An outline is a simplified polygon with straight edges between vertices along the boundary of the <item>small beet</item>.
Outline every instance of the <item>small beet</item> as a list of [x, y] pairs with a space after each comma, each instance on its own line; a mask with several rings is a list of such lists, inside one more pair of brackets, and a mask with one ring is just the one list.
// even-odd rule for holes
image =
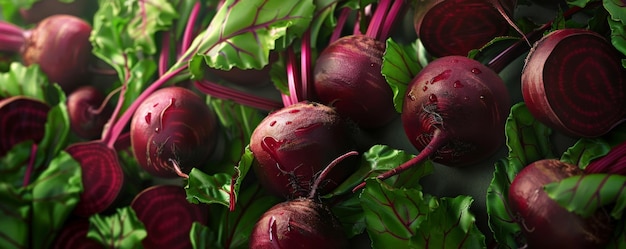
[[297, 248], [303, 249], [308, 248], [348, 248], [348, 240], [338, 220], [326, 205], [307, 198], [300, 198], [277, 204], [264, 213], [257, 222], [250, 237], [249, 248], [262, 249]]
[[131, 130], [131, 142], [135, 158], [144, 169], [153, 175], [161, 177], [171, 178], [179, 176], [184, 177], [190, 172], [193, 167], [199, 167], [205, 165], [212, 154], [217, 142], [217, 123], [215, 114], [199, 96], [190, 90], [180, 87], [167, 87], [154, 92], [140, 105], [134, 114], [130, 124]]
[[574, 213], [568, 211], [547, 195], [543, 188], [546, 184], [556, 182], [568, 177], [583, 174], [582, 170], [576, 166], [553, 159], [544, 159], [532, 163], [524, 168], [514, 179], [510, 186], [508, 194], [509, 205], [512, 213], [520, 226], [528, 244], [528, 248], [579, 248], [583, 249], [604, 248], [611, 237], [613, 228], [610, 216], [605, 210], [601, 209], [589, 218], [584, 218]]
[[83, 86], [73, 91], [67, 98], [67, 107], [70, 119], [71, 129], [79, 136], [86, 139], [93, 139], [98, 138], [101, 134], [104, 126], [110, 117], [113, 110], [106, 105], [104, 95], [99, 90], [92, 86]]
[[87, 217], [106, 210], [112, 205], [117, 198], [123, 186], [124, 176], [122, 169], [119, 163], [116, 151], [108, 147], [103, 143], [99, 141], [89, 141], [91, 142], [77, 143], [68, 146], [65, 150], [81, 165], [81, 173], [83, 185], [83, 191], [80, 196], [80, 199], [75, 208], [74, 214], [83, 217]]
[[[344, 153], [355, 150], [355, 144], [352, 137], [351, 127], [334, 109], [318, 103], [308, 102], [299, 102], [276, 111], [268, 115], [255, 129], [251, 137], [250, 148], [255, 158], [253, 169], [263, 187], [278, 196], [291, 199], [308, 195], [318, 174], [331, 162]], [[356, 166], [356, 162], [352, 158], [343, 161], [332, 171], [320, 187], [322, 193], [327, 193], [336, 187], [352, 173]]]
[[545, 36], [534, 45], [527, 57], [522, 73], [522, 92], [524, 101], [535, 118], [554, 129], [574, 137], [596, 137], [607, 133], [615, 126], [625, 120], [626, 110], [626, 71], [623, 67], [619, 53], [605, 38], [592, 31], [580, 29], [560, 29], [552, 32]]
[[146, 238], [142, 241], [144, 248], [168, 248], [172, 249], [183, 248], [192, 248], [189, 232], [190, 232], [193, 222], [198, 222], [206, 226], [208, 217], [208, 206], [199, 204], [193, 204], [187, 201], [186, 197], [186, 193], [183, 187], [170, 185], [157, 185], [148, 188], [139, 193], [133, 200], [130, 205], [135, 212], [139, 220], [144, 224], [147, 234]]
[[340, 114], [350, 118], [363, 128], [377, 128], [389, 123], [397, 114], [393, 105], [393, 93], [381, 72], [382, 59], [386, 44], [373, 38], [363, 35], [352, 35], [342, 37], [325, 48], [317, 59], [314, 71], [314, 87], [316, 95], [321, 103], [335, 108]]
[[0, 130], [0, 157], [4, 156], [14, 145], [24, 141], [31, 140], [37, 143], [43, 139], [45, 132], [45, 126], [50, 108], [46, 103], [37, 100], [22, 96], [15, 96], [0, 100]]

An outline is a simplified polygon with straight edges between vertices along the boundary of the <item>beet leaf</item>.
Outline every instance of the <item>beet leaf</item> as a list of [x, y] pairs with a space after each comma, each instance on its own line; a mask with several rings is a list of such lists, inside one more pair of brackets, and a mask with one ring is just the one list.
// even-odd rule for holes
[[435, 201], [431, 201], [430, 206], [436, 205], [436, 208], [431, 212], [427, 214], [427, 218], [420, 226], [415, 236], [412, 237], [410, 243], [420, 248], [485, 248], [485, 237], [478, 229], [475, 224], [475, 217], [469, 210], [473, 200], [470, 196], [459, 196], [454, 198], [441, 198]]
[[[193, 58], [189, 65], [189, 69], [195, 77], [202, 78], [204, 64], [213, 68], [229, 70], [234, 66], [243, 69], [260, 69], [269, 63], [269, 50], [285, 48], [296, 38], [300, 36], [309, 26], [315, 7], [311, 1], [291, 1], [287, 2], [278, 0], [256, 0], [243, 2], [227, 0], [218, 11], [207, 28], [195, 38], [189, 49], [172, 68], [173, 69], [186, 66], [189, 59]], [[228, 18], [235, 13], [239, 18]]]
[[95, 240], [105, 247], [110, 248], [141, 248], [141, 241], [148, 235], [143, 224], [137, 217], [133, 209], [128, 206], [125, 207], [118, 208], [114, 214], [108, 216], [104, 216], [100, 214], [95, 214], [89, 218], [90, 227], [88, 232], [87, 237]]
[[418, 58], [418, 44], [414, 43], [410, 45], [401, 45], [393, 41], [390, 37], [386, 42], [386, 49], [383, 58], [381, 72], [390, 86], [394, 94], [394, 105], [397, 112], [401, 114], [405, 93], [408, 85], [421, 69], [423, 65], [420, 64]]
[[[357, 170], [332, 192], [322, 197], [325, 198], [341, 195], [351, 191], [353, 187], [361, 183], [365, 179], [385, 172], [392, 169], [414, 157], [414, 155], [409, 154], [404, 151], [395, 149], [386, 145], [373, 145], [368, 151], [363, 154], [363, 160]], [[432, 161], [428, 160], [423, 163], [410, 169], [407, 173], [392, 177], [385, 183], [398, 187], [419, 187], [418, 181], [424, 176], [433, 172], [433, 166]]]
[[626, 176], [617, 174], [587, 174], [569, 177], [558, 182], [548, 184], [544, 187], [549, 197], [568, 210], [584, 217], [589, 217], [597, 210], [610, 204], [616, 204], [612, 208], [611, 214], [613, 218], [620, 220], [626, 208], [626, 180]]
[[581, 138], [564, 152], [560, 159], [561, 161], [576, 165], [583, 169], [585, 169], [590, 162], [594, 160], [602, 157], [609, 153], [611, 149], [626, 140], [626, 125], [618, 125], [612, 129], [609, 133], [603, 136], [595, 138]]
[[487, 211], [489, 215], [489, 226], [494, 235], [495, 240], [504, 248], [518, 248], [517, 239], [517, 234], [521, 231], [519, 226], [515, 223], [508, 205], [508, 193], [509, 187], [514, 178], [521, 169], [532, 162], [546, 158], [554, 158], [549, 137], [553, 131], [535, 119], [534, 118], [523, 103], [518, 103], [513, 106], [505, 125], [505, 130], [507, 138], [506, 144], [509, 149], [508, 156], [495, 162], [495, 169], [493, 178], [488, 188], [486, 197]]

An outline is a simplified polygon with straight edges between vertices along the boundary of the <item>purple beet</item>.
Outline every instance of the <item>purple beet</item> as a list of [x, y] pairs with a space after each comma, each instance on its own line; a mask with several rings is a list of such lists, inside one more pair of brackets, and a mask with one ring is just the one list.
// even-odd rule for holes
[[212, 154], [217, 143], [217, 123], [215, 115], [202, 98], [190, 90], [180, 87], [167, 87], [154, 92], [138, 107], [131, 121], [131, 142], [135, 157], [141, 166], [152, 175], [161, 177], [172, 178], [179, 176], [186, 177], [193, 167], [204, 166]]
[[536, 43], [527, 57], [522, 74], [522, 92], [524, 101], [535, 118], [556, 130], [573, 137], [596, 137], [607, 133], [614, 127], [625, 120], [626, 110], [626, 71], [622, 66], [621, 58], [618, 51], [603, 37], [592, 31], [580, 29], [562, 29], [549, 33]]
[[50, 108], [46, 103], [37, 100], [22, 96], [16, 96], [0, 100], [0, 130], [0, 157], [2, 157], [15, 145], [23, 141], [31, 140], [36, 143], [40, 142], [43, 138], [45, 133], [45, 126]]
[[[494, 71], [477, 61], [461, 56], [446, 56], [433, 61], [423, 68], [408, 86], [401, 116], [405, 133], [411, 142], [420, 152], [417, 156], [394, 169], [379, 175], [378, 179], [385, 179], [397, 174], [429, 158], [444, 165], [453, 166], [464, 166], [476, 163], [487, 158], [497, 151], [504, 143], [504, 126], [510, 107], [510, 98], [504, 82]], [[362, 188], [365, 183], [361, 183], [355, 190]]]
[[426, 50], [435, 57], [454, 55], [466, 56], [470, 50], [481, 48], [495, 37], [505, 35], [509, 32], [512, 22], [510, 18], [516, 5], [517, 0], [427, 0], [422, 2], [415, 9], [414, 20], [415, 30]]
[[[350, 125], [333, 109], [322, 104], [301, 102], [283, 108], [268, 115], [256, 128], [251, 137], [250, 148], [255, 158], [253, 169], [263, 187], [275, 195], [290, 199], [305, 196], [310, 192], [314, 181], [322, 170], [332, 161], [342, 154], [355, 149]], [[333, 189], [350, 175], [356, 167], [355, 160], [348, 159], [343, 161], [333, 169], [320, 187], [320, 192], [327, 193]]]
[[139, 193], [132, 201], [130, 205], [135, 212], [139, 220], [144, 224], [147, 234], [146, 238], [141, 241], [144, 248], [166, 248], [175, 249], [192, 248], [189, 232], [190, 232], [193, 222], [197, 222], [203, 225], [207, 224], [209, 215], [208, 210], [208, 206], [188, 202], [186, 198], [186, 193], [183, 187], [170, 185], [157, 185], [148, 188]]
[[52, 249], [65, 249], [69, 248], [78, 249], [103, 249], [104, 247], [96, 241], [86, 236], [89, 230], [89, 220], [86, 218], [79, 218], [77, 219], [71, 219], [67, 221], [60, 231], [52, 245]]
[[338, 220], [326, 205], [307, 198], [299, 198], [277, 204], [264, 213], [255, 225], [249, 241], [249, 248], [262, 249], [297, 248], [303, 249], [308, 248], [348, 248], [348, 241]]
[[73, 91], [67, 98], [67, 107], [70, 119], [71, 127], [72, 131], [82, 138], [89, 139], [94, 139], [100, 137], [104, 126], [111, 116], [113, 110], [107, 104], [105, 100], [105, 96], [96, 88], [92, 86], [83, 86]]
[[77, 17], [68, 15], [54, 15], [41, 20], [33, 29], [25, 30], [8, 23], [0, 21], [0, 51], [13, 52], [19, 52], [25, 65], [38, 64], [43, 72], [47, 75], [50, 82], [58, 83], [67, 94], [85, 82], [89, 76], [88, 68], [91, 58], [91, 51], [92, 47], [89, 39], [92, 29], [89, 23]]
[[381, 72], [382, 59], [385, 48], [385, 43], [371, 37], [363, 35], [353, 35], [340, 38], [325, 48], [317, 59], [314, 71], [314, 90], [320, 102], [324, 104], [335, 108], [337, 112], [351, 119], [364, 128], [377, 128], [389, 123], [397, 114], [393, 105], [393, 93]]
[[610, 216], [606, 211], [601, 209], [589, 218], [584, 218], [563, 208], [555, 201], [551, 199], [543, 189], [546, 184], [559, 181], [565, 178], [584, 173], [577, 166], [565, 163], [555, 159], [544, 159], [530, 164], [520, 171], [511, 184], [508, 195], [509, 203], [512, 212], [521, 228], [529, 248], [572, 248], [590, 249], [595, 248], [605, 248], [612, 235], [613, 228]]

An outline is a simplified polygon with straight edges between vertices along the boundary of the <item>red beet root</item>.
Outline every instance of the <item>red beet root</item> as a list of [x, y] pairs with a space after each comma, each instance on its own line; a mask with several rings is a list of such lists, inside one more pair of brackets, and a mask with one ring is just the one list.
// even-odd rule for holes
[[[349, 125], [331, 108], [320, 104], [300, 102], [296, 104], [286, 107], [268, 115], [256, 128], [251, 137], [250, 148], [255, 157], [253, 169], [261, 184], [269, 191], [279, 196], [291, 199], [308, 195], [318, 174], [332, 161], [339, 156], [349, 151], [353, 151], [355, 147]], [[333, 169], [320, 187], [320, 192], [326, 193], [332, 190], [352, 173], [356, 166], [355, 161], [351, 159], [346, 159]]]
[[317, 59], [314, 71], [314, 86], [315, 92], [321, 103], [336, 108], [337, 112], [353, 120], [363, 128], [374, 128], [382, 126], [388, 123], [397, 115], [393, 105], [393, 93], [381, 72], [382, 59], [386, 44], [371, 37], [363, 35], [352, 35], [343, 37], [326, 47]]
[[296, 199], [277, 204], [264, 213], [261, 218], [256, 224], [250, 237], [249, 247], [263, 249], [294, 248], [347, 248], [348, 241], [338, 220], [327, 206], [323, 204], [307, 198]]
[[147, 171], [155, 176], [172, 178], [177, 176], [186, 177], [193, 167], [199, 167], [205, 165], [212, 154], [217, 142], [217, 123], [215, 115], [203, 100], [193, 92], [182, 87], [169, 87], [158, 90], [148, 97], [138, 108], [131, 121], [131, 142], [134, 154], [140, 165]]
[[94, 139], [99, 137], [102, 133], [103, 127], [110, 117], [113, 110], [104, 103], [105, 98], [99, 90], [91, 86], [84, 86], [77, 89], [70, 94], [67, 99], [67, 105], [72, 131], [76, 133], [79, 136], [86, 139]]
[[89, 228], [89, 220], [85, 218], [85, 219], [70, 220], [64, 225], [62, 229], [59, 233], [52, 246], [53, 249], [65, 249], [69, 248], [78, 249], [99, 249], [104, 247], [96, 241], [92, 239], [87, 237], [87, 235]]
[[147, 231], [147, 235], [142, 242], [144, 248], [169, 248], [173, 249], [182, 248], [192, 248], [189, 232], [190, 232], [193, 222], [198, 222], [206, 226], [208, 217], [208, 207], [204, 205], [200, 205], [189, 203], [186, 198], [185, 190], [181, 186], [161, 185], [157, 185], [146, 189], [138, 194], [132, 202], [131, 207], [135, 212], [138, 219], [142, 221]]
[[517, 0], [427, 0], [415, 9], [414, 21], [416, 33], [422, 42], [427, 51], [436, 57], [440, 57], [452, 55], [459, 55], [463, 56], [467, 55], [470, 50], [481, 48], [495, 37], [506, 35], [511, 27], [505, 16], [511, 16]]
[[553, 159], [545, 159], [533, 163], [527, 166], [516, 176], [509, 189], [508, 199], [511, 210], [521, 228], [528, 244], [529, 248], [604, 248], [612, 235], [611, 219], [608, 213], [601, 209], [595, 214], [588, 218], [584, 218], [563, 208], [556, 202], [548, 197], [547, 193], [543, 190], [543, 186], [549, 183], [556, 182], [571, 176], [582, 174], [582, 170], [576, 166]]
[[522, 94], [530, 112], [539, 120], [554, 129], [574, 137], [596, 137], [607, 133], [615, 126], [625, 120], [626, 110], [626, 74], [617, 51], [606, 39], [592, 31], [579, 29], [561, 29], [548, 34], [535, 44], [528, 56], [522, 74]]
[[0, 157], [4, 156], [14, 145], [24, 141], [31, 140], [36, 143], [40, 142], [44, 135], [45, 131], [45, 125], [50, 107], [46, 104], [40, 101], [21, 96], [16, 96], [0, 100], [0, 120], [2, 125], [0, 125]]

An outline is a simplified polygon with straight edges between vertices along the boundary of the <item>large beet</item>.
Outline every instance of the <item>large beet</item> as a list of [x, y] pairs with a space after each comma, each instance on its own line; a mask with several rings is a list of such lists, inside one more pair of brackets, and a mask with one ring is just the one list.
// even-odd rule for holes
[[310, 248], [347, 248], [348, 241], [338, 220], [326, 205], [307, 198], [296, 199], [277, 204], [264, 213], [255, 225], [249, 243], [249, 248], [262, 249], [299, 248], [301, 249]]
[[582, 174], [582, 170], [574, 165], [568, 164], [555, 159], [544, 159], [533, 163], [527, 166], [516, 176], [509, 189], [508, 197], [511, 210], [521, 227], [529, 248], [566, 248], [570, 249], [579, 248], [589, 249], [594, 248], [604, 248], [612, 234], [611, 216], [602, 209], [589, 218], [584, 218], [563, 208], [555, 201], [549, 198], [543, 188], [546, 184], [559, 181], [570, 176]]
[[[307, 196], [317, 175], [335, 159], [347, 152], [355, 150], [350, 127], [346, 121], [335, 111], [331, 108], [317, 103], [307, 103], [301, 102], [284, 108], [270, 114], [257, 126], [251, 137], [250, 148], [255, 157], [253, 168], [262, 185], [272, 193], [287, 198], [293, 198]], [[355, 168], [355, 161], [351, 158], [343, 161], [331, 171], [329, 175], [322, 184], [320, 192], [327, 193], [349, 176]]]

